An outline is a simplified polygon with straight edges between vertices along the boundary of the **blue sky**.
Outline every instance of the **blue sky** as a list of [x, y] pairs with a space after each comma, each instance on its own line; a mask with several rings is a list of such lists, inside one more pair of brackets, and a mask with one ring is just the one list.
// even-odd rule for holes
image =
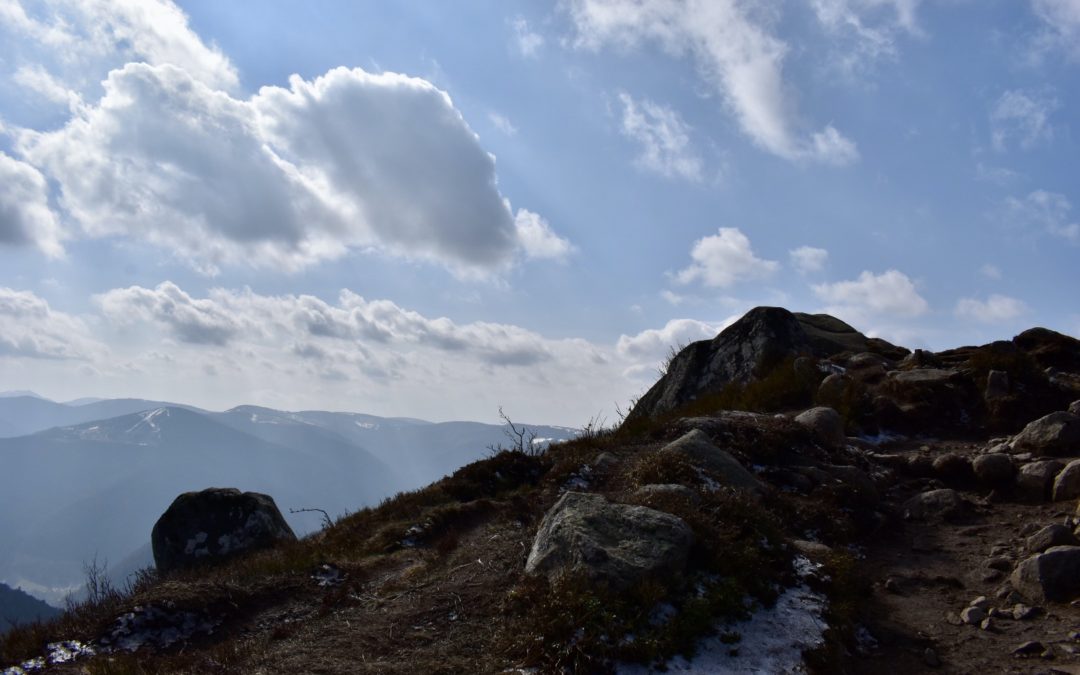
[[0, 375], [6, 389], [31, 389], [52, 397], [144, 395], [222, 408], [242, 403], [453, 419], [495, 420], [500, 404], [514, 418], [572, 425], [607, 415], [649, 386], [670, 345], [711, 336], [748, 308], [763, 303], [835, 314], [864, 331], [907, 345], [938, 349], [1005, 338], [1036, 324], [1080, 335], [1080, 188], [1075, 115], [1080, 103], [1080, 0], [833, 0], [781, 1], [567, 0], [560, 2], [166, 2], [159, 0], [0, 0]]

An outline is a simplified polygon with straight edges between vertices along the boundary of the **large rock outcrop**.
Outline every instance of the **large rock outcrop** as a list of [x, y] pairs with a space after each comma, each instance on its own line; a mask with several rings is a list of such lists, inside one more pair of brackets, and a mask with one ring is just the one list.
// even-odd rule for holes
[[673, 358], [665, 375], [641, 398], [628, 415], [628, 420], [650, 417], [672, 411], [700, 397], [720, 392], [731, 383], [744, 383], [764, 377], [777, 365], [800, 356], [823, 358], [843, 353], [876, 353], [891, 358], [902, 358], [908, 352], [882, 340], [867, 337], [842, 321], [828, 315], [795, 313], [776, 307], [758, 307], [750, 311], [712, 340], [693, 342]]
[[202, 491], [184, 493], [178, 496], [153, 527], [151, 540], [156, 568], [162, 572], [190, 568], [222, 560], [239, 553], [268, 547], [281, 540], [296, 540], [295, 535], [285, 520], [271, 497], [262, 493], [242, 492], [234, 488], [211, 488]]
[[526, 563], [526, 572], [530, 574], [544, 574], [553, 580], [565, 574], [578, 574], [616, 589], [625, 588], [644, 577], [677, 570], [685, 564], [693, 539], [693, 534], [689, 526], [676, 516], [646, 507], [612, 503], [600, 495], [567, 491], [544, 516]]

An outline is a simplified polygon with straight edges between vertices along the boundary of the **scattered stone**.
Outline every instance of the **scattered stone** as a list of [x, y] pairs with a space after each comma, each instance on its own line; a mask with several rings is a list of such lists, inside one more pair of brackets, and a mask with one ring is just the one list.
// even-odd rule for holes
[[1041, 654], [1045, 649], [1044, 645], [1038, 641], [1028, 641], [1021, 644], [1014, 649], [1012, 653], [1018, 656], [1028, 656], [1036, 654]]
[[987, 568], [1007, 573], [1012, 571], [1013, 565], [1009, 559], [1002, 556], [997, 556], [988, 559], [984, 564]]
[[760, 491], [762, 487], [761, 483], [730, 454], [716, 446], [705, 432], [698, 429], [694, 429], [663, 448], [660, 452], [683, 457], [696, 466], [709, 472], [725, 486]]
[[793, 548], [800, 553], [808, 557], [815, 557], [820, 558], [832, 554], [833, 549], [823, 543], [804, 540], [794, 540], [791, 542]]
[[992, 617], [988, 616], [980, 624], [980, 629], [987, 632], [997, 632], [997, 627], [994, 623]]
[[894, 577], [889, 577], [884, 582], [883, 586], [886, 591], [893, 594], [902, 594], [901, 581]]
[[1022, 466], [1016, 478], [1016, 487], [1023, 497], [1036, 501], [1045, 501], [1050, 495], [1055, 476], [1063, 467], [1062, 462], [1055, 460], [1046, 460], [1027, 463]]
[[1068, 408], [1068, 412], [1074, 415], [1080, 416], [1080, 399], [1071, 403]]
[[1000, 453], [992, 453], [978, 456], [972, 460], [971, 467], [976, 478], [983, 484], [990, 487], [998, 487], [1011, 483], [1016, 472], [1016, 468], [1008, 455]]
[[1061, 411], [1051, 413], [1030, 423], [1012, 439], [1012, 447], [1019, 451], [1029, 451], [1039, 455], [1062, 456], [1080, 452], [1080, 416], [1069, 412]]
[[969, 607], [976, 607], [980, 608], [984, 610], [989, 610], [991, 602], [986, 596], [979, 596], [975, 599], [969, 603]]
[[1067, 602], [1080, 595], [1080, 546], [1055, 546], [1042, 553], [1033, 556], [1020, 563], [1012, 573], [1011, 582], [1014, 588], [1030, 599], [1054, 602]]
[[619, 460], [616, 456], [609, 452], [603, 452], [595, 458], [592, 464], [593, 471], [603, 474], [611, 473], [619, 464]]
[[1034, 618], [1039, 615], [1042, 611], [1040, 607], [1029, 606], [1022, 603], [1016, 603], [1011, 610], [1011, 615], [1014, 620], [1028, 620]]
[[903, 504], [903, 511], [905, 518], [915, 520], [951, 520], [963, 514], [966, 509], [966, 503], [955, 490], [946, 488], [924, 492], [913, 497]]
[[679, 570], [685, 563], [693, 538], [693, 533], [684, 521], [673, 515], [645, 507], [613, 503], [600, 495], [567, 491], [543, 517], [524, 568], [528, 574], [544, 574], [553, 579], [567, 573], [579, 573], [593, 580], [608, 583], [614, 588], [625, 588], [650, 575]]
[[1073, 460], [1067, 464], [1056, 476], [1053, 483], [1052, 494], [1053, 501], [1060, 501], [1072, 499], [1080, 497], [1080, 460]]
[[1040, 553], [1054, 546], [1080, 546], [1079, 542], [1070, 529], [1060, 524], [1055, 523], [1042, 528], [1026, 539], [1026, 548], [1033, 553]]
[[819, 406], [807, 410], [795, 417], [795, 421], [811, 429], [831, 448], [840, 448], [844, 447], [846, 439], [843, 420], [837, 411], [829, 407]]
[[152, 549], [157, 569], [164, 573], [219, 561], [242, 552], [270, 547], [279, 541], [297, 539], [270, 496], [252, 492], [242, 493], [234, 488], [212, 488], [197, 492], [190, 492], [179, 495], [154, 525], [151, 536]]
[[933, 668], [939, 668], [942, 664], [941, 659], [933, 648], [927, 647], [923, 653], [923, 661], [926, 666]]
[[971, 625], [979, 625], [987, 618], [987, 614], [986, 610], [980, 607], [968, 607], [961, 611], [960, 616], [964, 623]]
[[961, 485], [971, 481], [974, 476], [972, 464], [967, 458], [955, 453], [945, 453], [935, 458], [932, 465], [935, 475], [948, 484]]
[[815, 400], [822, 403], [833, 405], [838, 405], [842, 404], [846, 393], [852, 383], [852, 379], [844, 374], [834, 373], [825, 377], [819, 385]]

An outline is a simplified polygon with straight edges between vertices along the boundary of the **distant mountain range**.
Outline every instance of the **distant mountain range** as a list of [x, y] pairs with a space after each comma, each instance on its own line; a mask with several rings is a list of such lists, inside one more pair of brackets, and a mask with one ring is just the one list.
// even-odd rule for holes
[[17, 589], [13, 589], [0, 582], [0, 635], [14, 625], [28, 623], [38, 620], [48, 619], [60, 614], [59, 610]]
[[[62, 404], [24, 393], [0, 398], [0, 581], [55, 603], [83, 582], [84, 564], [94, 559], [114, 563], [113, 576], [121, 578], [150, 560], [148, 537], [155, 521], [178, 493], [214, 486], [236, 487], [271, 494], [298, 535], [318, 529], [321, 516], [310, 513], [289, 514], [289, 509], [318, 508], [337, 515], [371, 505], [402, 490], [419, 488], [486, 454], [489, 447], [508, 443], [503, 426], [468, 422], [431, 423], [422, 420], [319, 411], [287, 412], [245, 405], [220, 413], [172, 403], [134, 399], [95, 400]], [[573, 437], [577, 430], [561, 427], [527, 425], [540, 439], [561, 440]]]

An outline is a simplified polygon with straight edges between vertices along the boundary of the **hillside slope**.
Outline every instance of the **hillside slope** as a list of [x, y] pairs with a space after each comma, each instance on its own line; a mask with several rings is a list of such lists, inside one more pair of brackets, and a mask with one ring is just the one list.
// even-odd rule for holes
[[[757, 343], [782, 357], [706, 388], [674, 383], [674, 390], [705, 392], [682, 405], [538, 451], [522, 446], [474, 463], [429, 486], [345, 517], [319, 533], [211, 566], [143, 579], [128, 593], [106, 593], [50, 624], [13, 631], [0, 645], [2, 664], [50, 656], [58, 639], [83, 655], [51, 667], [57, 672], [357, 673], [648, 672], [814, 672], [819, 673], [1046, 672], [1048, 662], [1067, 673], [1080, 667], [1074, 629], [1080, 622], [1080, 522], [1072, 516], [1080, 493], [1080, 401], [1080, 372], [1072, 368], [1080, 343], [1064, 335], [1028, 332], [1024, 339], [933, 354], [843, 350], [820, 356], [773, 332]], [[763, 334], [751, 329], [742, 340], [754, 343]], [[728, 351], [731, 335], [712, 343]], [[698, 345], [694, 358], [711, 361]], [[694, 377], [685, 367], [672, 377]]]

